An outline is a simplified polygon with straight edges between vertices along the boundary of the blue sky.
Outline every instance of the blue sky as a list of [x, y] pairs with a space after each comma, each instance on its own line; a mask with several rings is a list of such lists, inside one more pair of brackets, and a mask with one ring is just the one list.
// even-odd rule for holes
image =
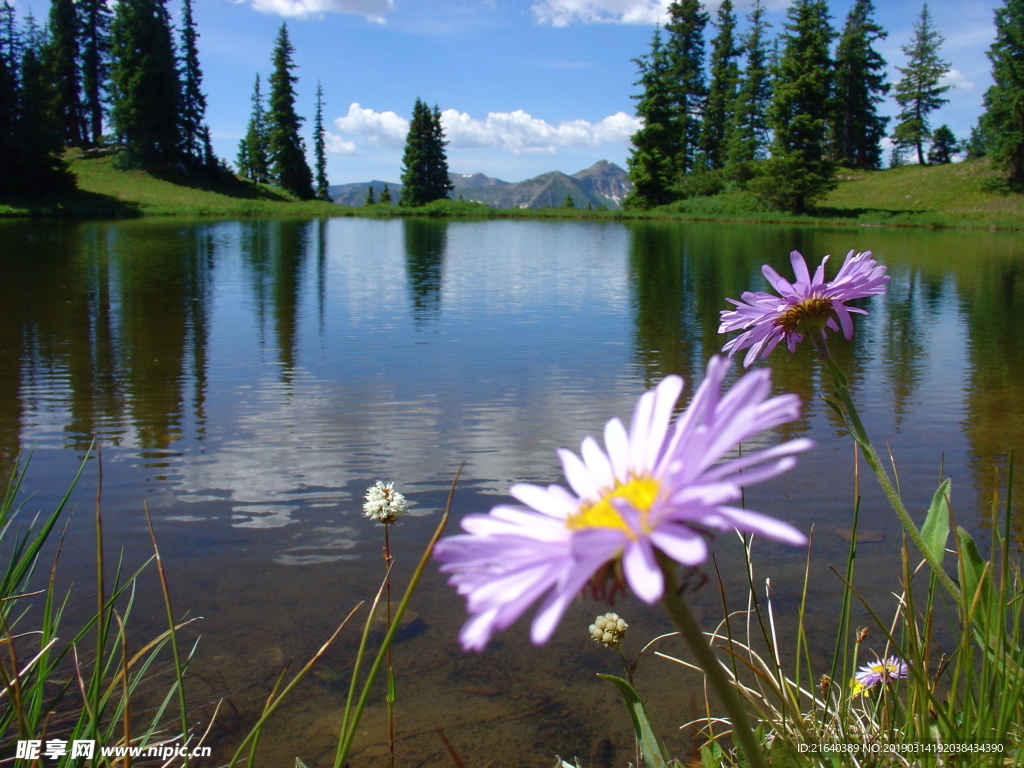
[[[637, 69], [631, 59], [646, 53], [655, 24], [669, 0], [193, 0], [210, 125], [217, 153], [233, 162], [250, 113], [250, 97], [257, 72], [265, 84], [274, 40], [281, 22], [287, 21], [297, 65], [299, 106], [309, 150], [317, 80], [323, 84], [329, 145], [328, 168], [331, 184], [371, 180], [398, 181], [407, 119], [416, 97], [441, 108], [449, 143], [449, 169], [459, 173], [480, 172], [514, 182], [554, 169], [573, 174], [604, 158], [625, 167], [631, 133], [636, 130], [633, 99]], [[992, 82], [986, 51], [994, 38], [993, 12], [998, 0], [933, 0], [928, 4], [936, 27], [946, 39], [940, 54], [952, 64], [950, 102], [932, 115], [932, 126], [948, 123], [958, 138], [966, 136], [981, 112], [984, 92]], [[900, 47], [909, 41], [922, 3], [877, 1], [876, 19], [890, 34], [877, 46], [889, 65], [891, 83], [899, 78], [895, 67], [906, 63]], [[786, 0], [765, 0], [774, 36], [785, 21]], [[830, 0], [832, 25], [840, 29], [853, 0]], [[19, 0], [17, 6], [45, 19], [46, 0]], [[744, 28], [752, 0], [733, 0]], [[890, 100], [882, 114], [895, 115], [896, 107]], [[713, 19], [718, 2], [705, 4]], [[173, 14], [179, 11], [177, 0], [169, 0]]]

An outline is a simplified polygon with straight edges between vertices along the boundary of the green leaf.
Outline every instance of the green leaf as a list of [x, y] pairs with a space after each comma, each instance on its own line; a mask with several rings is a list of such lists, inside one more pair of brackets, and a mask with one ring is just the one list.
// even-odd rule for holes
[[921, 529], [921, 536], [929, 551], [925, 555], [940, 563], [942, 562], [949, 533], [951, 483], [952, 479], [948, 478], [940, 484], [935, 493]]
[[395, 681], [392, 668], [388, 667], [388, 682], [387, 701], [389, 704], [393, 704], [395, 700]]
[[648, 768], [667, 768], [667, 760], [653, 732], [643, 703], [636, 691], [627, 681], [615, 676], [599, 674], [598, 676], [610, 682], [618, 688], [626, 702], [641, 751]]
[[959, 525], [956, 532], [959, 539], [961, 555], [960, 560], [963, 598], [968, 607], [977, 593], [985, 572], [986, 564], [970, 534]]

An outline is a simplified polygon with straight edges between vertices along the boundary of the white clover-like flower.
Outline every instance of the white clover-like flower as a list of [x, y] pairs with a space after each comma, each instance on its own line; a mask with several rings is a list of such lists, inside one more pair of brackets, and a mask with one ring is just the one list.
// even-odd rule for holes
[[599, 642], [610, 648], [616, 648], [621, 644], [629, 625], [615, 613], [610, 612], [603, 615], [597, 616], [594, 623], [589, 626], [590, 635], [595, 642]]
[[408, 510], [408, 504], [404, 496], [393, 489], [393, 482], [385, 484], [378, 480], [373, 486], [369, 487], [366, 493], [363, 508], [364, 516], [386, 525], [394, 523], [400, 517], [406, 514]]

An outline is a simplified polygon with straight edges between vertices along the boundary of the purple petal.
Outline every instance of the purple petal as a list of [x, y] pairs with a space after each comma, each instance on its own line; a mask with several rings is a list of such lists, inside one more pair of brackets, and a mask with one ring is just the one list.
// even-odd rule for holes
[[596, 501], [600, 499], [600, 488], [597, 486], [582, 460], [569, 450], [562, 448], [558, 448], [558, 455], [562, 463], [565, 476], [572, 488], [580, 498]]
[[648, 604], [652, 604], [661, 598], [664, 591], [663, 573], [657, 563], [649, 539], [642, 538], [633, 542], [626, 548], [623, 559], [623, 569], [626, 580], [634, 593]]

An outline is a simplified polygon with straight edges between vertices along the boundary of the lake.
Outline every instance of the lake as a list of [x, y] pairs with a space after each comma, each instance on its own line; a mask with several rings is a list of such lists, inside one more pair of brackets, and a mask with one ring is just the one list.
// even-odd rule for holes
[[[20, 451], [33, 453], [25, 482], [26, 513], [53, 508], [95, 439], [102, 462], [102, 506], [108, 559], [138, 566], [152, 552], [142, 504], [151, 512], [179, 614], [202, 617], [187, 630], [200, 641], [188, 692], [200, 721], [226, 696], [213, 735], [217, 763], [252, 722], [285, 662], [305, 663], [357, 601], [371, 599], [383, 574], [382, 531], [361, 517], [362, 495], [375, 480], [394, 481], [413, 509], [392, 531], [396, 583], [406, 579], [432, 530], [456, 470], [464, 464], [452, 519], [505, 502], [512, 482], [562, 482], [556, 447], [575, 448], [613, 416], [628, 418], [638, 395], [671, 372], [684, 376], [689, 394], [725, 338], [716, 332], [726, 297], [766, 288], [761, 263], [790, 275], [788, 253], [798, 249], [814, 264], [831, 252], [833, 274], [848, 250], [871, 250], [893, 275], [886, 295], [864, 302], [852, 342], [831, 338], [875, 445], [893, 452], [906, 505], [919, 521], [941, 476], [952, 476], [956, 520], [984, 538], [992, 488], [1004, 484], [1008, 450], [1024, 448], [1024, 240], [1019, 233], [664, 222], [344, 220], [0, 222], [3, 299], [0, 305], [0, 458], [6, 477]], [[404, 765], [451, 765], [436, 728], [440, 727], [468, 765], [551, 765], [556, 754], [599, 766], [623, 765], [633, 754], [628, 714], [596, 672], [616, 673], [617, 657], [590, 640], [586, 628], [607, 605], [583, 598], [571, 607], [552, 641], [542, 649], [530, 646], [524, 621], [499, 635], [484, 654], [464, 654], [454, 638], [465, 617], [462, 603], [431, 565], [395, 652], [399, 762]], [[827, 566], [844, 564], [855, 494], [852, 441], [820, 396], [828, 390], [811, 348], [779, 349], [770, 360], [776, 391], [800, 394], [804, 414], [778, 437], [808, 436], [818, 443], [788, 475], [747, 489], [746, 505], [815, 533], [809, 593], [813, 655], [823, 667], [831, 654], [840, 583]], [[329, 764], [357, 633], [348, 629], [269, 729], [261, 749], [266, 765]], [[898, 587], [900, 526], [870, 477], [863, 476], [860, 527], [871, 534], [858, 550], [858, 586], [884, 616], [891, 617]], [[647, 654], [636, 681], [671, 748], [685, 759], [693, 736], [677, 728], [701, 712], [703, 688], [676, 665]], [[93, 604], [93, 509], [98, 480], [95, 453], [77, 487], [61, 561], [61, 584], [72, 588], [71, 615], [81, 617]], [[733, 535], [716, 536], [716, 561], [690, 579], [693, 609], [709, 630], [721, 615], [718, 577], [736, 608], [746, 580], [740, 543]], [[754, 544], [755, 585], [770, 577], [775, 611], [785, 633], [799, 600], [806, 553], [760, 540]], [[630, 622], [627, 656], [670, 627], [661, 614], [628, 597], [613, 607]], [[382, 695], [368, 709], [351, 766], [378, 765], [386, 743]], [[130, 625], [137, 645], [162, 629], [156, 580], [149, 571]], [[673, 639], [657, 647], [683, 654]], [[1018, 502], [1014, 530], [1024, 531]]]

